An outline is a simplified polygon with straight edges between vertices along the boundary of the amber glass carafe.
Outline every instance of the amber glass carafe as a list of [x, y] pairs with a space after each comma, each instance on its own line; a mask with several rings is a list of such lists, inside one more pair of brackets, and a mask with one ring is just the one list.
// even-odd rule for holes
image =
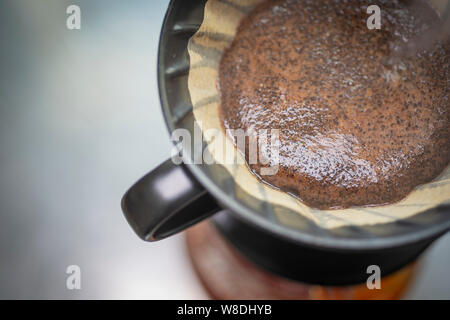
[[362, 299], [366, 300], [385, 299], [398, 299], [402, 297], [414, 274], [414, 264], [409, 265], [398, 271], [381, 279], [381, 289], [375, 289], [369, 290], [365, 284], [339, 287], [330, 287], [300, 283], [270, 273], [255, 265], [238, 252], [224, 239], [211, 222], [204, 222], [186, 231], [186, 238], [189, 254], [198, 277], [212, 299], [301, 299], [313, 300], [330, 299]]

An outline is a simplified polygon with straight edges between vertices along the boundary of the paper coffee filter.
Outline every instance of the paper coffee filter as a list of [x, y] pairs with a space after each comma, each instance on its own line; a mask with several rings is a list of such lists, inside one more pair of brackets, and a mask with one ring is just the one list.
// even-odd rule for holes
[[[188, 48], [191, 61], [188, 80], [188, 87], [194, 109], [193, 111], [197, 124], [200, 126], [209, 151], [216, 162], [224, 166], [234, 179], [236, 184], [247, 193], [260, 200], [287, 208], [314, 221], [320, 227], [329, 229], [353, 225], [354, 226], [371, 225], [391, 222], [409, 217], [438, 205], [450, 202], [450, 166], [434, 181], [418, 187], [402, 201], [392, 205], [355, 208], [339, 210], [321, 210], [310, 208], [291, 195], [275, 189], [262, 182], [251, 173], [247, 167], [243, 156], [238, 152], [229, 138], [225, 138], [219, 116], [220, 99], [217, 84], [219, 62], [224, 51], [233, 39], [240, 21], [256, 6], [266, 0], [209, 0], [205, 5], [204, 20], [198, 31], [189, 41]], [[231, 165], [229, 161], [224, 161], [225, 157], [230, 157], [235, 160]], [[275, 212], [278, 219], [282, 220], [288, 218]]]

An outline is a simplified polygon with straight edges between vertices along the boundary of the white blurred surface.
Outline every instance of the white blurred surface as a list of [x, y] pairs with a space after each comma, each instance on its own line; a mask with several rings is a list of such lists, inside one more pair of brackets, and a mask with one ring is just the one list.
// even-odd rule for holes
[[[201, 299], [206, 297], [188, 261], [182, 235], [152, 244], [144, 243], [136, 237], [122, 215], [119, 202], [123, 194], [132, 183], [170, 156], [170, 141], [160, 110], [156, 79], [156, 63], [159, 34], [168, 1], [160, 0], [0, 0], [0, 201], [0, 298], [125, 299]], [[449, 264], [450, 260], [450, 236], [446, 235], [428, 253], [420, 273], [409, 298], [450, 298]], [[65, 9], [70, 4], [79, 4], [82, 10], [82, 31], [68, 31], [65, 26]], [[67, 265], [78, 264], [82, 271], [82, 291], [68, 291], [65, 286]]]
[[[168, 1], [57, 1], [2, 1], [0, 5], [1, 65], [0, 96], [1, 164], [0, 169], [1, 189], [0, 298], [206, 298], [191, 268], [185, 251], [183, 237], [179, 236], [154, 244], [144, 243], [136, 237], [122, 215], [120, 201], [123, 194], [136, 180], [170, 156], [170, 141], [160, 110], [156, 79], [156, 63], [159, 34]], [[82, 30], [67, 31], [65, 9], [69, 3], [79, 4], [82, 10]], [[72, 264], [80, 265], [82, 272], [82, 291], [70, 291], [65, 288], [66, 267]]]

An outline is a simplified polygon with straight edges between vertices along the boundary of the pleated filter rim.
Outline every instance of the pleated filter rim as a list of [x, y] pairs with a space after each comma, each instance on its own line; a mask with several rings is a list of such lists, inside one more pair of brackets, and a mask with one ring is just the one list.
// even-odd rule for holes
[[[217, 163], [221, 163], [234, 179], [236, 184], [243, 190], [257, 199], [269, 203], [287, 208], [311, 220], [319, 226], [327, 229], [348, 226], [372, 225], [392, 222], [410, 217], [418, 213], [445, 203], [450, 203], [450, 166], [438, 178], [429, 183], [419, 186], [403, 200], [395, 204], [382, 206], [354, 208], [339, 210], [321, 210], [310, 208], [289, 194], [275, 189], [263, 183], [249, 171], [242, 156], [234, 147], [230, 139], [226, 138], [221, 126], [219, 115], [220, 100], [217, 84], [219, 64], [224, 51], [233, 40], [240, 21], [256, 6], [266, 0], [209, 0], [206, 4], [204, 14], [204, 20], [196, 34], [189, 40], [188, 49], [191, 61], [188, 79], [188, 87], [193, 107], [193, 112], [197, 123], [201, 126], [204, 138], [207, 142], [209, 151]], [[226, 157], [234, 159], [233, 164], [229, 164], [222, 162]], [[220, 131], [219, 136], [208, 134], [211, 128], [214, 132]], [[284, 219], [281, 213], [277, 218]]]

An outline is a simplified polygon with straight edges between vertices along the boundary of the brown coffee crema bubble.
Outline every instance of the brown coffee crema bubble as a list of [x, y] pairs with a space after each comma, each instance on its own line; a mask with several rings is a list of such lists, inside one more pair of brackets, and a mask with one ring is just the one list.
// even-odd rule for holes
[[[439, 43], [432, 49], [389, 62], [393, 48], [437, 22], [439, 16], [422, 2], [384, 1], [379, 3], [382, 14], [381, 30], [368, 30], [367, 25], [367, 1], [309, 0], [264, 2], [241, 22], [234, 40], [223, 56], [220, 65], [218, 84], [221, 96], [220, 118], [225, 129], [261, 130], [280, 129], [279, 168], [277, 175], [258, 177], [265, 182], [297, 197], [308, 206], [323, 209], [389, 204], [401, 200], [417, 186], [435, 179], [450, 163], [450, 106], [449, 102], [450, 46]], [[263, 164], [247, 164], [253, 173], [258, 174]]]

